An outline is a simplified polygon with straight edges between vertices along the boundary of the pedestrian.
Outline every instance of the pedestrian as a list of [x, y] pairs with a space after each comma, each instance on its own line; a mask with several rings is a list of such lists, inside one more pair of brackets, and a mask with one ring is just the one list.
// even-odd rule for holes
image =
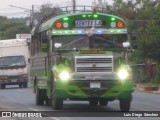
[[147, 73], [150, 79], [149, 82], [154, 76], [154, 69], [152, 64], [150, 63], [148, 63], [147, 66]]

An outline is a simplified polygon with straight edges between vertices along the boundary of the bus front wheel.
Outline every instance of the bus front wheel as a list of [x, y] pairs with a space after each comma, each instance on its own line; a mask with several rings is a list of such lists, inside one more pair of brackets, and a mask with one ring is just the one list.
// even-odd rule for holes
[[43, 105], [44, 103], [44, 101], [43, 90], [38, 88], [36, 90], [36, 104], [39, 105]]
[[119, 100], [120, 106], [120, 110], [122, 111], [126, 111], [126, 112], [130, 110], [131, 103], [132, 99], [132, 95], [127, 99], [121, 99]]
[[56, 98], [55, 93], [53, 90], [52, 101], [52, 106], [54, 110], [62, 110], [63, 108], [63, 99], [61, 98]]

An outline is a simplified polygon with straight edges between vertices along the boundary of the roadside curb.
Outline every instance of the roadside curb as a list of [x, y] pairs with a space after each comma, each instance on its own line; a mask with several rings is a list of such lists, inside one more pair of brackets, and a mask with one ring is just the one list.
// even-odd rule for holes
[[160, 94], [160, 88], [153, 86], [148, 86], [137, 84], [134, 89], [134, 90], [144, 92], [158, 94]]

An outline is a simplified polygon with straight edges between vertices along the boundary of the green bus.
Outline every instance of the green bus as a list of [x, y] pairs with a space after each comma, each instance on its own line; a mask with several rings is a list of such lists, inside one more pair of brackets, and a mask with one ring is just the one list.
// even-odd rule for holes
[[34, 28], [32, 32], [31, 49], [31, 57], [30, 61], [31, 69], [30, 73], [32, 86], [36, 97], [36, 105], [42, 105], [45, 103], [52, 106], [56, 110], [63, 109], [63, 105], [65, 100], [73, 100], [88, 101], [91, 106], [106, 106], [109, 101], [119, 100], [120, 108], [121, 111], [129, 111], [131, 105], [133, 89], [132, 73], [131, 69], [127, 63], [127, 55], [130, 50], [131, 46], [129, 42], [126, 22], [121, 18], [113, 15], [96, 12], [80, 12], [76, 13], [68, 13], [61, 15], [55, 15], [51, 17], [47, 20], [43, 20]]

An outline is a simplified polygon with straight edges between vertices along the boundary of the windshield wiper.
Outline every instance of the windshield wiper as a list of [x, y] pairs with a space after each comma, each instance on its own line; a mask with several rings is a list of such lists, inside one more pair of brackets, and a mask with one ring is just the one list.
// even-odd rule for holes
[[109, 43], [116, 44], [116, 43], [105, 39], [100, 37], [95, 36], [95, 38], [97, 38], [101, 40], [105, 41]]
[[84, 38], [80, 38], [78, 39], [73, 41], [61, 47], [63, 48], [73, 44], [74, 43], [75, 43], [80, 40]]

